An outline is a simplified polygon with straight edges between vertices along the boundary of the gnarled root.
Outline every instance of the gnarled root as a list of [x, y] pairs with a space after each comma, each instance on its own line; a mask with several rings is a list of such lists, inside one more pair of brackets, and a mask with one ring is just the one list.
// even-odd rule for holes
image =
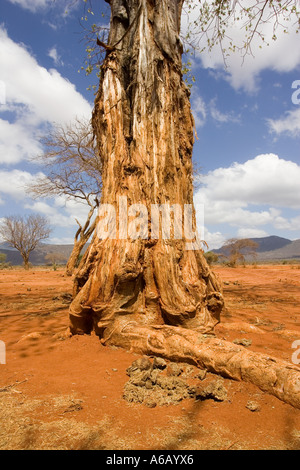
[[275, 396], [279, 399], [295, 407], [300, 409], [300, 368], [296, 366], [264, 354], [252, 352], [232, 343], [213, 337], [208, 337], [195, 331], [177, 327], [164, 325], [152, 326], [141, 326], [134, 322], [130, 322], [124, 318], [119, 318], [112, 326], [106, 329], [102, 342], [108, 344], [120, 347], [141, 354], [159, 356], [172, 361], [191, 363], [199, 367], [228, 378], [245, 381], [253, 384], [263, 391]]

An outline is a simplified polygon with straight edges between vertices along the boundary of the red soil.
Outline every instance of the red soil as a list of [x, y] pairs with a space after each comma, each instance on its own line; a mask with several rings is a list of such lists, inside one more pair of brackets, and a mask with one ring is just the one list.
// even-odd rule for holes
[[[228, 392], [228, 400], [222, 401], [186, 399], [175, 405], [150, 407], [126, 402], [123, 397], [123, 387], [128, 378], [125, 370], [138, 356], [122, 350], [103, 346], [95, 335], [69, 337], [65, 335], [68, 325], [68, 303], [63, 294], [72, 292], [72, 279], [65, 276], [63, 271], [49, 271], [35, 268], [28, 272], [14, 269], [0, 272], [0, 338], [6, 345], [6, 364], [0, 364], [0, 449], [125, 449], [129, 450], [150, 449], [162, 450], [227, 449], [300, 449], [300, 411], [261, 391], [250, 384], [223, 379], [223, 383]], [[297, 350], [292, 348], [293, 342], [300, 339], [300, 268], [296, 265], [232, 267], [214, 267], [223, 281], [227, 310], [216, 330], [216, 336], [230, 341], [247, 339], [251, 342], [249, 349], [292, 362], [292, 353], [297, 360]], [[249, 409], [249, 402], [254, 403], [255, 412]]]

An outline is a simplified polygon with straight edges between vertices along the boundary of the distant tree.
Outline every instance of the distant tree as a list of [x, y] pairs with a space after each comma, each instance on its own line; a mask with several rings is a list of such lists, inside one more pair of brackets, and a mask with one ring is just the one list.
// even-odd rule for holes
[[43, 240], [47, 239], [51, 232], [47, 219], [40, 215], [35, 214], [24, 217], [18, 216], [13, 216], [5, 217], [0, 226], [0, 235], [3, 239], [6, 242], [12, 247], [17, 249], [20, 253], [23, 259], [25, 269], [29, 269], [29, 257], [31, 253], [39, 244]]
[[213, 265], [212, 264], [217, 262], [219, 258], [219, 256], [218, 254], [213, 252], [214, 251], [209, 251], [204, 253], [204, 256], [206, 260], [209, 265]]
[[256, 250], [259, 244], [250, 239], [244, 239], [232, 238], [227, 240], [222, 248], [222, 256], [228, 259], [227, 265], [234, 267], [239, 263], [245, 263], [246, 259], [246, 256], [256, 256]]
[[42, 165], [45, 174], [27, 186], [27, 192], [34, 198], [57, 196], [65, 196], [69, 199], [87, 204], [90, 208], [85, 222], [82, 226], [76, 218], [78, 226], [74, 239], [74, 247], [67, 264], [66, 271], [67, 275], [73, 274], [79, 256], [83, 248], [95, 230], [97, 217], [93, 219], [95, 211], [98, 206], [101, 192], [101, 161], [96, 151], [91, 125], [89, 121], [77, 120], [67, 126], [55, 125], [51, 133], [41, 140], [45, 149], [44, 153], [32, 159], [32, 161]]
[[11, 263], [6, 261], [7, 257], [7, 255], [3, 253], [0, 253], [0, 269], [4, 269], [11, 268]]
[[56, 271], [58, 263], [59, 264], [63, 264], [66, 262], [66, 258], [62, 253], [56, 252], [50, 252], [52, 253], [47, 253], [45, 257], [46, 262], [49, 262], [52, 266], [54, 271], [55, 269]]

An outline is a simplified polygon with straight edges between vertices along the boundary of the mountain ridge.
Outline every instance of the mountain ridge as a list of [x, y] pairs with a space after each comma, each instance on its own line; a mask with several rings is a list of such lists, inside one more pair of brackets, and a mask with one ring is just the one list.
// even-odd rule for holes
[[[273, 260], [296, 259], [300, 258], [300, 239], [292, 240], [285, 238], [272, 235], [272, 236], [256, 238], [248, 238], [257, 243], [259, 247], [255, 250], [256, 252], [256, 259], [261, 261], [266, 260]], [[221, 247], [222, 248], [210, 250], [217, 254], [225, 253], [225, 246]]]
[[[272, 236], [249, 239], [259, 244], [257, 251], [256, 259], [259, 261], [264, 261], [292, 259], [300, 259], [300, 239], [293, 240], [273, 235]], [[30, 262], [34, 265], [40, 265], [51, 264], [45, 258], [46, 255], [50, 253], [57, 253], [64, 257], [66, 263], [73, 249], [73, 244], [65, 245], [40, 244], [30, 255]], [[0, 243], [0, 253], [4, 253], [6, 256], [6, 261], [15, 266], [24, 264], [22, 258], [19, 252], [15, 249], [9, 247], [7, 243]], [[224, 250], [224, 246], [218, 249], [209, 250], [219, 255]]]

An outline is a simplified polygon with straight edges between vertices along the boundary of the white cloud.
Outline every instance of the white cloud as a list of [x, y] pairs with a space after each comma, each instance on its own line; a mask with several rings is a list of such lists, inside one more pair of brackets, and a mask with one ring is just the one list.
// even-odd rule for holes
[[62, 238], [56, 237], [51, 237], [47, 240], [49, 240], [49, 244], [58, 245], [73, 245], [74, 243], [74, 237], [60, 237]]
[[209, 232], [205, 227], [205, 230], [204, 239], [208, 246], [208, 249], [207, 247], [203, 247], [205, 251], [215, 249], [217, 249], [225, 243], [226, 239], [226, 237], [220, 232]]
[[75, 218], [70, 215], [66, 215], [61, 211], [60, 211], [49, 203], [42, 201], [35, 201], [37, 202], [29, 203], [25, 204], [24, 207], [38, 213], [42, 214], [48, 218], [50, 224], [55, 227], [71, 227], [75, 226]]
[[43, 173], [39, 173], [33, 176], [30, 172], [15, 169], [11, 171], [0, 171], [0, 182], [1, 180], [0, 193], [2, 193], [10, 196], [16, 200], [24, 200], [26, 197], [25, 186], [34, 181], [36, 177], [41, 177]]
[[65, 0], [61, 0], [57, 1], [53, 0], [8, 0], [9, 2], [33, 13], [39, 13], [45, 11], [47, 12], [50, 8], [56, 8], [59, 12], [63, 12], [64, 16], [76, 9], [81, 5], [81, 1]]
[[60, 55], [59, 55], [56, 47], [52, 47], [48, 52], [48, 56], [53, 59], [55, 65], [63, 65], [63, 63], [61, 59]]
[[26, 128], [20, 121], [13, 124], [0, 118], [0, 164], [13, 164], [17, 163], [23, 159], [27, 159], [34, 155], [39, 154], [42, 149], [37, 139], [35, 129], [29, 129], [30, 126]]
[[232, 205], [237, 201], [245, 205], [252, 204], [266, 204], [275, 207], [287, 207], [296, 209], [300, 209], [300, 166], [294, 162], [282, 159], [274, 154], [263, 154], [241, 164], [236, 162], [231, 166], [227, 168], [220, 168], [213, 171], [202, 177], [201, 180], [206, 187], [207, 198], [213, 201], [219, 201], [228, 202]]
[[76, 117], [90, 116], [91, 112], [91, 106], [76, 90], [75, 86], [66, 79], [61, 76], [55, 69], [48, 70], [40, 66], [36, 60], [28, 51], [25, 46], [14, 42], [9, 38], [6, 31], [0, 27], [0, 55], [1, 65], [0, 78], [6, 85], [6, 99], [7, 105], [19, 105], [26, 106], [26, 115], [34, 122], [38, 124], [45, 121], [50, 122], [68, 122]]
[[209, 104], [210, 112], [212, 118], [219, 123], [225, 123], [232, 122], [236, 123], [240, 121], [240, 117], [234, 115], [234, 114], [231, 110], [231, 112], [224, 113], [218, 109], [217, 104], [217, 99], [215, 98], [211, 100]]
[[201, 177], [202, 186], [195, 194], [194, 198], [195, 204], [204, 204], [204, 219], [205, 227], [226, 224], [231, 227], [235, 227], [238, 232], [239, 236], [264, 236], [267, 232], [264, 227], [268, 226], [280, 230], [299, 230], [300, 224], [300, 215], [290, 218], [284, 214], [285, 209], [300, 210], [300, 166], [291, 161], [285, 160], [273, 154], [264, 154], [242, 163], [235, 163], [227, 168], [219, 168]]
[[51, 4], [51, 0], [9, 0], [10, 2], [11, 3], [19, 6], [32, 12], [36, 12], [39, 10], [44, 9]]
[[285, 115], [278, 119], [269, 119], [267, 120], [269, 127], [270, 131], [278, 135], [285, 133], [295, 137], [300, 135], [300, 106], [298, 108], [288, 111]]
[[207, 115], [205, 102], [204, 101], [195, 88], [192, 91], [191, 101], [191, 105], [196, 128], [198, 128], [204, 125], [206, 120]]
[[254, 228], [242, 228], [238, 230], [238, 238], [259, 238], [268, 236], [268, 233], [264, 230], [262, 230]]
[[206, 122], [209, 117], [213, 119], [217, 124], [236, 123], [240, 122], [241, 116], [237, 115], [232, 111], [223, 112], [218, 108], [217, 103], [217, 98], [213, 98], [210, 102], [206, 104], [204, 100], [199, 93], [196, 87], [192, 90], [191, 101], [191, 106], [195, 122], [196, 128], [202, 127]]
[[26, 187], [31, 183], [44, 176], [41, 172], [35, 174], [25, 171], [15, 169], [10, 171], [0, 171], [0, 195], [8, 196], [24, 208], [41, 214], [47, 217], [51, 226], [59, 228], [70, 228], [75, 231], [78, 227], [76, 219], [83, 225], [85, 223], [90, 207], [86, 204], [72, 200], [62, 196], [53, 197], [45, 199], [32, 200], [26, 192]]
[[87, 101], [66, 78], [62, 77], [55, 69], [48, 70], [40, 66], [37, 61], [29, 52], [24, 45], [16, 43], [9, 38], [6, 31], [0, 25], [0, 60], [1, 64], [0, 75], [0, 82], [5, 83], [6, 103], [1, 107], [1, 111], [10, 111], [14, 117], [14, 122], [0, 121], [0, 162], [8, 164], [18, 162], [40, 152], [40, 147], [37, 134], [41, 126], [46, 126], [53, 123], [70, 123], [75, 117], [88, 119], [91, 115], [92, 107]]

